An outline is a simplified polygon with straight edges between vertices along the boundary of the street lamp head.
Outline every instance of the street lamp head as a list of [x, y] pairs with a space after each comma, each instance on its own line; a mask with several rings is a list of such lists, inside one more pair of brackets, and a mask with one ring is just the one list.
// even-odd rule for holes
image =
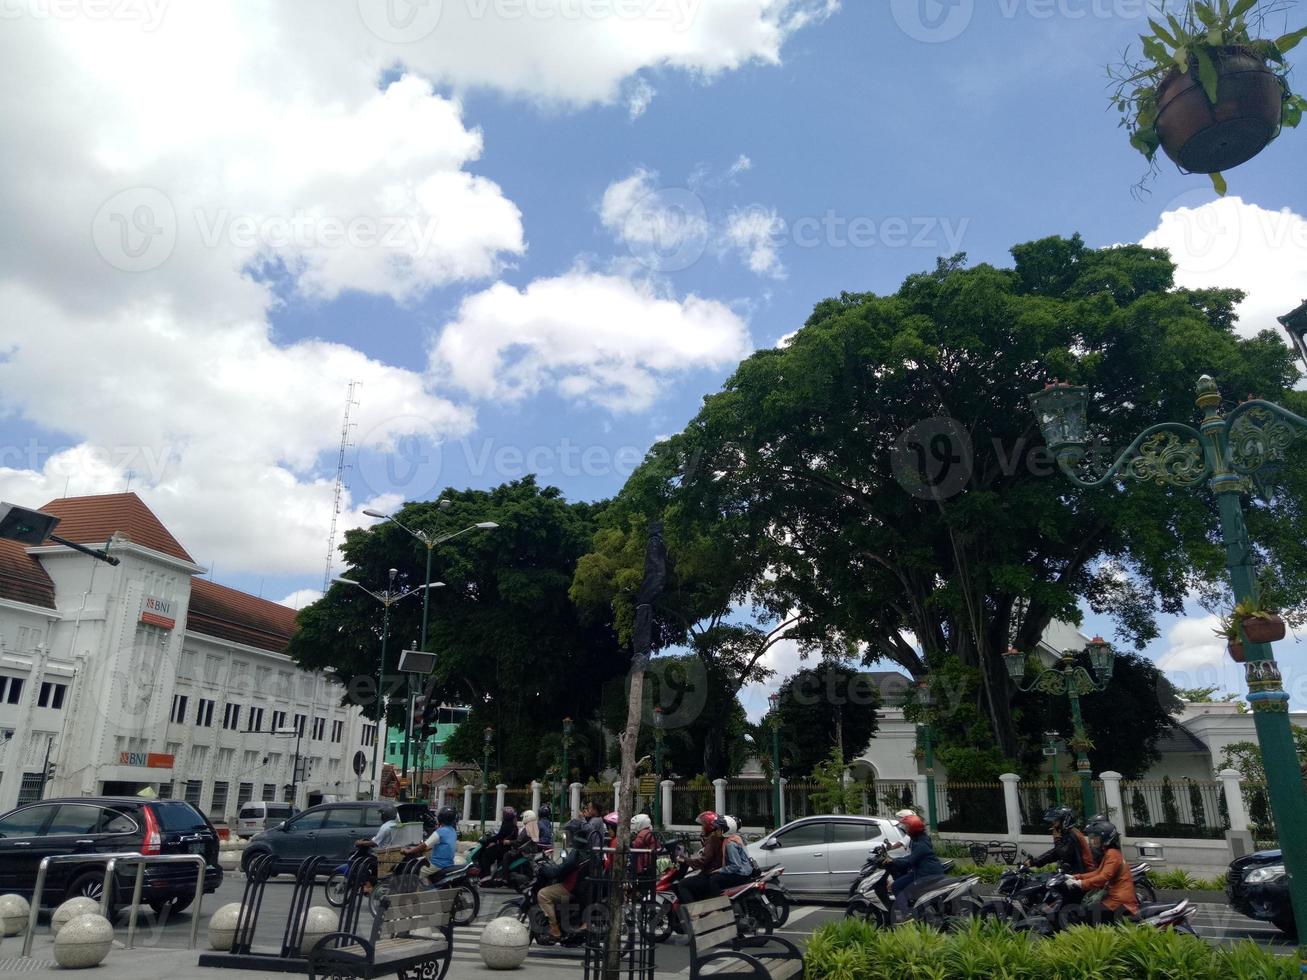
[[487, 521], [485, 522], [476, 523], [475, 527], [479, 529], [495, 529], [500, 526], [495, 522]]
[[776, 712], [778, 710], [780, 699], [778, 692], [773, 692], [768, 697], [768, 701], [771, 712]]
[[1101, 680], [1106, 681], [1112, 676], [1114, 665], [1114, 654], [1109, 643], [1100, 636], [1095, 636], [1088, 645], [1088, 654], [1095, 673]]
[[340, 576], [334, 576], [331, 581], [334, 583], [350, 586], [359, 586], [360, 583], [355, 580]]
[[573, 729], [573, 720], [569, 717], [565, 717], [563, 720], [563, 731], [565, 736], [570, 736]]
[[665, 723], [665, 718], [663, 709], [660, 705], [656, 705], [653, 709], [653, 725], [656, 730], [661, 732]]
[[1004, 656], [1004, 660], [1008, 673], [1012, 680], [1018, 683], [1023, 679], [1026, 671], [1026, 658], [1024, 653], [1010, 647]]
[[488, 726], [484, 731], [484, 745], [488, 748], [493, 740], [494, 732], [493, 728]]
[[917, 683], [919, 703], [924, 707], [928, 708], [932, 706], [934, 702], [931, 680], [927, 677]]
[[452, 501], [442, 498], [437, 503], [438, 509], [445, 511], [449, 510], [452, 506]]
[[361, 512], [366, 516], [386, 520], [390, 520], [390, 515], [375, 509], [365, 509]]
[[393, 584], [398, 574], [398, 568], [389, 568], [388, 573], [389, 581]]
[[1055, 454], [1066, 448], [1080, 448], [1086, 444], [1088, 389], [1082, 386], [1073, 386], [1063, 382], [1055, 382], [1045, 386], [1043, 391], [1027, 396], [1048, 446]]
[[1277, 318], [1279, 323], [1284, 327], [1289, 334], [1297, 352], [1307, 366], [1307, 299], [1297, 309]]
[[426, 589], [433, 589], [445, 587], [445, 583], [438, 581], [434, 582], [430, 582], [418, 587], [417, 592]]

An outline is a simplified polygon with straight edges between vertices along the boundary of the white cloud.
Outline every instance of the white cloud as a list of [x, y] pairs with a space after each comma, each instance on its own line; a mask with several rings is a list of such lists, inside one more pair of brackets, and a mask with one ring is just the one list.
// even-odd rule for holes
[[1177, 265], [1176, 283], [1188, 288], [1237, 287], [1248, 294], [1238, 309], [1240, 334], [1251, 334], [1267, 328], [1282, 332], [1275, 318], [1297, 307], [1307, 294], [1307, 219], [1287, 209], [1272, 212], [1234, 196], [1210, 201], [1210, 191], [1189, 191], [1173, 200], [1164, 210], [1157, 228], [1142, 239], [1143, 246], [1168, 248]]
[[741, 154], [735, 163], [729, 169], [727, 173], [727, 179], [732, 179], [740, 174], [748, 171], [752, 169], [753, 165], [751, 160], [747, 155]]
[[644, 410], [654, 401], [659, 377], [701, 368], [719, 368], [733, 364], [750, 351], [747, 324], [726, 305], [691, 294], [680, 300], [660, 293], [653, 284], [579, 269], [558, 277], [536, 280], [521, 291], [501, 282], [464, 300], [455, 319], [445, 327], [431, 355], [436, 374], [480, 399], [518, 400], [550, 386], [567, 398], [599, 404], [615, 411]]
[[754, 206], [746, 209], [734, 211], [728, 216], [723, 233], [726, 244], [740, 254], [747, 267], [756, 274], [773, 278], [784, 278], [785, 270], [777, 251], [777, 243], [783, 240], [785, 224], [775, 209]]
[[647, 109], [656, 94], [656, 89], [646, 80], [638, 77], [632, 84], [627, 94], [626, 98], [629, 117], [634, 120], [642, 116]]
[[280, 604], [298, 610], [321, 599], [323, 594], [319, 589], [300, 589], [281, 599], [276, 601]]
[[1157, 660], [1158, 666], [1176, 686], [1187, 688], [1216, 686], [1224, 690], [1242, 691], [1243, 669], [1229, 658], [1224, 640], [1213, 633], [1220, 623], [1219, 617], [1213, 615], [1185, 617], [1178, 619], [1167, 633], [1166, 639], [1167, 649]]
[[630, 176], [612, 183], [606, 189], [598, 209], [601, 224], [642, 264], [653, 271], [674, 272], [688, 268], [700, 258], [707, 247], [711, 230], [705, 206], [698, 194], [684, 187], [660, 187], [657, 172], [638, 167]]

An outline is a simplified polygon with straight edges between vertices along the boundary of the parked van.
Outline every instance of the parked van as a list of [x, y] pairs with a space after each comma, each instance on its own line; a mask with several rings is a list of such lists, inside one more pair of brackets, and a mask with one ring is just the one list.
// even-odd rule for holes
[[274, 802], [251, 801], [242, 805], [236, 821], [236, 833], [240, 838], [247, 839], [266, 830], [274, 828], [284, 821], [289, 819], [297, 812], [291, 804]]

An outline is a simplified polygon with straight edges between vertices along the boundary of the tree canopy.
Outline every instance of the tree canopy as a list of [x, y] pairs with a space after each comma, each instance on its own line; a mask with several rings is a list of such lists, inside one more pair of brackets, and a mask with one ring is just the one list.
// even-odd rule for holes
[[782, 775], [791, 779], [805, 779], [835, 752], [839, 752], [845, 766], [864, 752], [878, 728], [877, 707], [880, 701], [879, 690], [870, 676], [844, 664], [825, 659], [799, 671], [780, 685], [775, 713], [769, 713], [766, 723], [779, 718], [782, 736], [781, 763]]

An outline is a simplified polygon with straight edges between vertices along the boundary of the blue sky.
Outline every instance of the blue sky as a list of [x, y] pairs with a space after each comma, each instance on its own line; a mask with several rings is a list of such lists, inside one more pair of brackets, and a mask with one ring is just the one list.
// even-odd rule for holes
[[[490, 487], [531, 467], [576, 499], [610, 496], [656, 437], [679, 430], [743, 355], [798, 328], [816, 301], [844, 290], [887, 291], [952, 251], [1002, 265], [1015, 242], [1078, 231], [1094, 246], [1143, 240], [1176, 248], [1184, 285], [1234, 284], [1250, 291], [1240, 329], [1259, 329], [1307, 295], [1307, 202], [1302, 134], [1292, 132], [1229, 176], [1230, 198], [1217, 204], [1207, 181], [1164, 164], [1147, 197], [1130, 194], [1144, 167], [1108, 110], [1104, 68], [1142, 27], [1142, 0], [682, 0], [643, 0], [639, 18], [614, 15], [619, 0], [590, 0], [590, 16], [564, 17], [567, 0], [520, 5], [451, 0], [412, 7], [417, 28], [387, 23], [374, 0], [265, 9], [239, 0], [192, 8], [134, 0], [117, 20], [43, 14], [44, 5], [21, 6], [0, 44], [20, 89], [40, 94], [0, 105], [0, 123], [25, 137], [0, 192], [0, 326], [5, 346], [0, 487], [7, 498], [37, 501], [61, 494], [137, 489], [221, 582], [281, 599], [321, 585], [339, 423], [348, 379], [361, 379], [346, 526], [367, 506], [391, 506], [439, 485]], [[322, 219], [408, 219], [397, 247], [327, 242]], [[1197, 620], [1149, 647], [1193, 672], [1218, 662]], [[386, 474], [385, 455], [417, 448], [424, 461], [407, 481]], [[147, 227], [164, 229], [134, 257], [114, 250]], [[308, 240], [287, 242], [278, 232], [307, 213]]]

